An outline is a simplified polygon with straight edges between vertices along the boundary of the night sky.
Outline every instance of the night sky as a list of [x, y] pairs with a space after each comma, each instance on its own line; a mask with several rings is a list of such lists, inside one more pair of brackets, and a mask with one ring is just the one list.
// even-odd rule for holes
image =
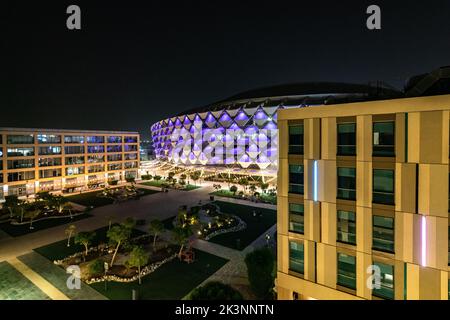
[[[253, 88], [293, 82], [318, 81], [332, 81], [366, 83], [372, 80], [382, 80], [402, 90], [408, 77], [450, 64], [450, 1], [369, 1], [299, 1], [291, 2], [269, 1], [119, 1], [34, 1], [30, 3], [6, 0], [0, 11], [0, 126], [82, 129], [110, 129], [138, 131], [148, 138], [150, 124], [191, 108], [203, 106]], [[82, 12], [82, 31], [71, 31], [66, 28], [66, 7], [71, 4], [80, 5]], [[366, 9], [369, 4], [379, 4], [382, 11], [382, 30], [370, 31], [366, 28]]]

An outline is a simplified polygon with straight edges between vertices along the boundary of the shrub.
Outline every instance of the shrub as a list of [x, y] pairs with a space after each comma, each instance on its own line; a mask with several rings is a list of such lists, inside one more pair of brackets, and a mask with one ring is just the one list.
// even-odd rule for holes
[[104, 263], [103, 261], [99, 259], [96, 259], [88, 264], [90, 265], [88, 266], [90, 275], [99, 275], [103, 273], [104, 273]]
[[152, 175], [146, 174], [147, 175], [143, 175], [141, 176], [142, 180], [151, 180], [153, 178]]
[[127, 177], [125, 178], [126, 182], [130, 183], [134, 183], [135, 182], [135, 178], [133, 177]]
[[230, 187], [230, 192], [232, 192], [234, 194], [237, 192], [238, 188], [234, 185]]
[[146, 220], [144, 219], [139, 219], [137, 220], [136, 221], [136, 226], [141, 226], [146, 224]]
[[190, 295], [190, 300], [243, 300], [241, 293], [229, 285], [216, 281], [211, 281], [202, 286], [195, 289], [193, 291]]
[[113, 186], [118, 185], [118, 180], [108, 180], [108, 184]]
[[271, 296], [274, 285], [274, 257], [272, 253], [269, 249], [265, 248], [261, 248], [247, 254], [245, 258], [245, 262], [247, 266], [248, 277], [251, 289], [258, 298], [265, 299]]

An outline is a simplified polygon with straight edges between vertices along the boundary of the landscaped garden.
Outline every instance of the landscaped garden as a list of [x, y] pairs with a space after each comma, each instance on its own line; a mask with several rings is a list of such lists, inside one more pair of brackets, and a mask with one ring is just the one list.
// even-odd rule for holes
[[66, 197], [53, 195], [47, 192], [39, 192], [34, 200], [27, 201], [18, 199], [15, 195], [6, 196], [1, 210], [0, 219], [0, 229], [12, 236], [18, 236], [29, 233], [64, 224], [86, 218], [90, 216], [86, 211], [81, 211], [74, 208]]
[[189, 179], [195, 182], [200, 179], [200, 172], [193, 173], [188, 176], [185, 174], [181, 174], [178, 179], [175, 176], [175, 172], [173, 171], [168, 173], [168, 175], [165, 179], [161, 176], [157, 175], [153, 176], [149, 174], [143, 175], [140, 177], [146, 182], [142, 182], [139, 184], [156, 187], [164, 189], [173, 189], [185, 191], [189, 191], [194, 190], [201, 187], [189, 183]]
[[92, 232], [77, 232], [75, 225], [70, 225], [65, 231], [67, 239], [34, 250], [38, 253], [65, 269], [69, 266], [76, 265], [80, 267], [81, 279], [102, 294], [111, 299], [132, 299], [132, 289], [138, 290], [140, 299], [178, 299], [182, 298], [227, 262], [226, 260], [192, 248], [190, 240], [192, 234], [191, 225], [173, 225], [170, 241], [164, 239], [160, 235], [165, 231], [164, 222], [155, 219], [149, 223], [149, 234], [136, 229], [136, 220], [128, 218], [120, 224], [113, 224], [96, 230]]
[[153, 194], [158, 192], [158, 191], [141, 188], [137, 188], [134, 186], [126, 186], [128, 187], [110, 188], [106, 188], [102, 190], [98, 191], [84, 193], [68, 196], [67, 197], [70, 201], [87, 207], [98, 207], [121, 202], [132, 199], [138, 199], [142, 196]]
[[262, 208], [237, 204], [226, 202], [216, 201], [212, 203], [215, 204], [220, 208], [220, 212], [237, 216], [246, 223], [246, 228], [235, 232], [220, 234], [210, 239], [209, 241], [235, 249], [242, 250], [249, 245], [276, 223], [276, 210]]
[[[277, 204], [277, 194], [275, 188], [269, 188], [269, 184], [265, 183], [251, 183], [247, 178], [241, 178], [236, 182], [241, 186], [241, 190], [239, 190], [239, 187], [233, 184], [228, 189], [224, 189], [221, 184], [214, 184], [215, 191], [209, 194], [216, 196], [246, 200], [259, 203]], [[257, 191], [258, 187], [261, 192]]]

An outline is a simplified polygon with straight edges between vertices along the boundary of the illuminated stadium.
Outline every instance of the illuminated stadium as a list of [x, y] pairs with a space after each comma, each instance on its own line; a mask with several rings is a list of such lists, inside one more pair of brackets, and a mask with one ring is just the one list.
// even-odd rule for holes
[[277, 120], [277, 110], [284, 108], [300, 108], [328, 104], [335, 104], [369, 100], [384, 99], [398, 96], [398, 92], [380, 83], [372, 85], [321, 82], [284, 85], [259, 89], [245, 92], [216, 103], [204, 107], [192, 109], [153, 124], [151, 128], [154, 149], [158, 164], [170, 170], [174, 168], [181, 168], [189, 171], [200, 170], [209, 177], [224, 173], [249, 176], [276, 177], [277, 171], [277, 153], [278, 149]]

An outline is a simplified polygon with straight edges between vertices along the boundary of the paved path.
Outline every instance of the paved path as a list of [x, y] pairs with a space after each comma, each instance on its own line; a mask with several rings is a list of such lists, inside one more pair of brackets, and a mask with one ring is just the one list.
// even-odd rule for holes
[[[158, 219], [162, 220], [177, 215], [179, 206], [184, 205], [192, 206], [198, 204], [199, 200], [205, 202], [209, 200], [208, 193], [212, 192], [212, 187], [206, 187], [189, 191], [183, 191], [171, 190], [167, 193], [157, 193], [141, 197], [140, 200], [131, 200], [118, 204], [112, 204], [96, 208], [91, 211], [92, 217], [74, 222], [78, 232], [94, 230], [107, 225], [111, 216], [114, 221], [122, 221], [129, 216], [138, 219], [146, 219], [148, 223], [151, 219]], [[65, 231], [68, 225], [62, 225], [14, 238], [7, 237], [0, 239], [0, 261], [7, 260], [28, 253], [34, 249], [66, 238]]]
[[7, 261], [12, 266], [41, 290], [49, 297], [53, 300], [70, 300], [67, 296], [55, 287], [49, 282], [22, 262], [15, 258], [13, 258]]

